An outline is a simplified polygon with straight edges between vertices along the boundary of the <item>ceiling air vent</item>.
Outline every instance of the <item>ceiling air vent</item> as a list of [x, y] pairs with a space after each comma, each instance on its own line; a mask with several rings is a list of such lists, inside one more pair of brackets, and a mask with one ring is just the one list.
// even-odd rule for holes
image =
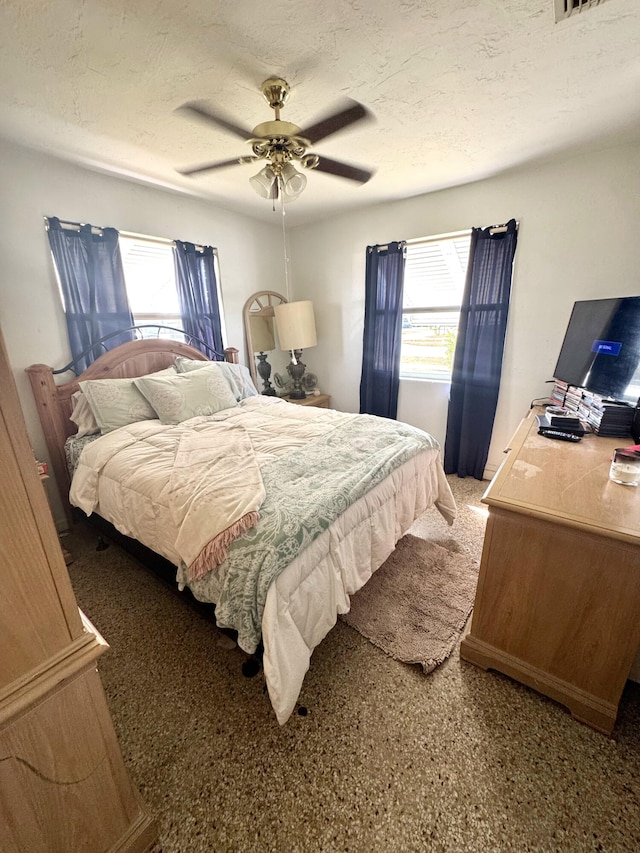
[[577, 13], [582, 12], [599, 4], [602, 0], [554, 0], [555, 10], [555, 18], [556, 22], [564, 20]]

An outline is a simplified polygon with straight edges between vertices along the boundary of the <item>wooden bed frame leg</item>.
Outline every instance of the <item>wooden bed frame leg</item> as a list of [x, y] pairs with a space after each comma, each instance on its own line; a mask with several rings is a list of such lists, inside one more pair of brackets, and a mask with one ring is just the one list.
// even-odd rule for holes
[[110, 547], [110, 543], [99, 533], [97, 540], [96, 551], [104, 551]]

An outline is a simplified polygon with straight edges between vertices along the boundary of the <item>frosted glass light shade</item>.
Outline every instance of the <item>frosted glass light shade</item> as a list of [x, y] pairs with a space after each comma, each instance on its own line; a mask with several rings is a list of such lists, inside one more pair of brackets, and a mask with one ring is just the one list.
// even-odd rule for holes
[[274, 307], [275, 317], [280, 347], [285, 350], [307, 349], [316, 345], [317, 341], [313, 308], [313, 303], [307, 300], [303, 301], [283, 303]]
[[249, 179], [250, 183], [257, 194], [264, 198], [271, 199], [277, 198], [277, 179], [271, 167], [267, 165], [258, 173]]
[[282, 169], [282, 176], [283, 194], [285, 203], [296, 200], [305, 188], [307, 183], [307, 179], [305, 175], [297, 171], [292, 164], [288, 163]]

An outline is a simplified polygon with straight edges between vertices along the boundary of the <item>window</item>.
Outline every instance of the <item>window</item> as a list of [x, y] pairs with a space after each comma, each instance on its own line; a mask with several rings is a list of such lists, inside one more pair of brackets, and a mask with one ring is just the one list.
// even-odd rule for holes
[[[181, 318], [176, 285], [172, 243], [138, 235], [131, 235], [120, 232], [119, 243], [129, 304], [136, 325], [155, 324], [181, 328]], [[184, 337], [176, 333], [170, 336], [179, 340]], [[150, 335], [156, 334], [152, 329], [144, 331]]]
[[[141, 235], [119, 232], [119, 243], [129, 304], [136, 325], [153, 324], [172, 327], [183, 328], [176, 283], [174, 258], [172, 241]], [[219, 269], [216, 255], [215, 260], [216, 278], [218, 285], [218, 304], [222, 306]], [[185, 340], [185, 336], [177, 332], [162, 331], [162, 336], [178, 340]], [[156, 329], [143, 330], [143, 336], [156, 336]]]
[[451, 378], [452, 366], [470, 247], [471, 230], [408, 242], [405, 251], [405, 268], [403, 294], [401, 359], [400, 372], [401, 378], [414, 378], [447, 381]]
[[[54, 216], [45, 218], [45, 226], [66, 320], [70, 348], [77, 370], [85, 370], [102, 350], [108, 350], [124, 339], [130, 339], [134, 333], [125, 331], [132, 323], [148, 327], [144, 334], [170, 336], [178, 340], [186, 340], [204, 351], [222, 353], [225, 335], [222, 313], [220, 283], [216, 249], [178, 240], [173, 241], [136, 234], [118, 232], [115, 228], [63, 221]], [[157, 324], [176, 329], [174, 334], [169, 329], [158, 330]]]

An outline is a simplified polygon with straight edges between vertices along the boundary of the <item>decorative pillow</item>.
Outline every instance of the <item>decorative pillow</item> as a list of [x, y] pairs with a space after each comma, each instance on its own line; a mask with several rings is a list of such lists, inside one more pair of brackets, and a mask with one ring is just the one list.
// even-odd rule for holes
[[119, 379], [89, 380], [79, 382], [102, 433], [104, 434], [122, 426], [138, 421], [156, 419], [157, 415], [144, 397], [133, 384], [133, 379]]
[[215, 366], [225, 378], [237, 401], [253, 396], [258, 396], [259, 394], [252, 380], [249, 370], [243, 365], [224, 362], [217, 362], [201, 361], [178, 356], [175, 362], [178, 373], [182, 374], [201, 369], [206, 366]]
[[204, 415], [211, 415], [228, 408], [235, 407], [237, 402], [229, 386], [214, 363], [201, 369], [182, 374], [159, 377], [151, 375], [134, 380], [137, 387], [158, 414], [162, 424], [177, 424], [194, 417]]
[[[103, 434], [125, 425], [144, 420], [158, 419], [157, 414], [146, 399], [135, 386], [133, 378], [113, 378], [115, 379], [86, 380], [79, 383], [80, 387], [86, 398], [100, 430]], [[175, 366], [171, 366], [148, 376], [176, 375]]]
[[70, 420], [77, 425], [77, 429], [76, 438], [80, 438], [100, 432], [100, 428], [97, 422], [86, 397], [80, 389], [72, 395], [73, 410], [70, 416]]

